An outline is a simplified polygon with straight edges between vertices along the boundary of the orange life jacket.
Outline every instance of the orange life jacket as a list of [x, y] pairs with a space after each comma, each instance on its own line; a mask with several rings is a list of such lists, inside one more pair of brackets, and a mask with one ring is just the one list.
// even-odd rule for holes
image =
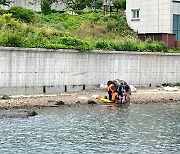
[[118, 93], [116, 92], [115, 91], [112, 95], [112, 101], [114, 101], [118, 99]]

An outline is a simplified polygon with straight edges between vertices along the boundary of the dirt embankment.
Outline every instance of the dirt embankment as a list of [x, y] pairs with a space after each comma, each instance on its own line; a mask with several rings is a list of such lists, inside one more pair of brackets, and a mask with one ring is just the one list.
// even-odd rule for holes
[[[24, 108], [43, 107], [54, 107], [58, 106], [55, 104], [72, 106], [78, 104], [88, 104], [89, 101], [93, 101], [97, 102], [97, 100], [91, 96], [96, 95], [98, 95], [103, 97], [108, 95], [107, 94], [106, 89], [96, 89], [92, 90], [88, 90], [77, 92], [70, 93], [66, 93], [47, 95], [44, 94], [40, 95], [25, 95], [11, 96], [10, 95], [11, 99], [7, 100], [0, 99], [0, 108], [8, 109], [11, 108]], [[131, 99], [131, 103], [151, 103], [170, 102], [180, 102], [180, 90], [174, 91], [166, 91], [162, 88], [137, 88], [137, 92], [132, 92]]]

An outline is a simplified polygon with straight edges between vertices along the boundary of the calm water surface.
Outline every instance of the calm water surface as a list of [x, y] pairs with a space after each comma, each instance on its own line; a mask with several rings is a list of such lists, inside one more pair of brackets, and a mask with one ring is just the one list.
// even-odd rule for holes
[[57, 108], [47, 108], [36, 111], [40, 114], [37, 116], [28, 118], [0, 119], [0, 154], [34, 154], [41, 153], [48, 154], [71, 153], [89, 153], [87, 154], [96, 153], [138, 153], [151, 153], [155, 154], [160, 153], [164, 154], [165, 153], [169, 154], [174, 153], [180, 154], [180, 103], [174, 103], [172, 104], [131, 104], [131, 106], [126, 109], [119, 109], [113, 110], [106, 107], [97, 105], [95, 106], [63, 107]]

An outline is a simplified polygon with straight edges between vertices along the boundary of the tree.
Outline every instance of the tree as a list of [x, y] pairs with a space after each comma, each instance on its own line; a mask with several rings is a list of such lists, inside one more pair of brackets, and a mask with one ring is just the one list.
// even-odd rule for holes
[[41, 0], [41, 4], [40, 2], [41, 6], [41, 11], [43, 14], [47, 14], [46, 15], [51, 13], [51, 5], [56, 1], [54, 0]]
[[0, 0], [0, 5], [7, 5], [8, 6], [9, 5], [11, 1], [5, 0]]
[[51, 7], [52, 4], [59, 1], [63, 1], [61, 0], [35, 0], [39, 2], [40, 2], [41, 8], [41, 12], [44, 14], [50, 14], [52, 12]]
[[101, 8], [103, 4], [103, 0], [95, 0], [93, 6], [95, 9], [100, 9]]
[[126, 0], [112, 0], [114, 7], [118, 9], [116, 10], [123, 9], [125, 10], [126, 8]]

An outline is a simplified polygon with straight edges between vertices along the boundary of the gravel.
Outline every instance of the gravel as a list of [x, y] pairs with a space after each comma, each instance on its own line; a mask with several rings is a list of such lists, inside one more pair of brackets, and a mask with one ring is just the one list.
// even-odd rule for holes
[[[88, 90], [77, 92], [54, 94], [26, 95], [9, 96], [12, 98], [8, 100], [0, 99], [0, 107], [1, 109], [20, 108], [32, 108], [36, 107], [40, 108], [47, 107], [56, 107], [60, 105], [64, 105], [73, 106], [78, 104], [79, 105], [89, 104], [89, 102], [94, 102], [101, 103], [95, 99], [97, 98], [92, 97], [96, 95], [103, 97], [108, 95], [107, 94], [106, 89], [94, 89], [92, 90]], [[159, 103], [163, 102], [167, 103], [176, 102], [180, 103], [180, 90], [174, 91], [165, 91], [164, 88], [160, 87], [150, 88], [145, 87], [145, 88], [141, 87], [139, 89], [138, 87], [136, 92], [132, 92], [131, 97], [131, 103], [137, 104], [154, 103]]]

